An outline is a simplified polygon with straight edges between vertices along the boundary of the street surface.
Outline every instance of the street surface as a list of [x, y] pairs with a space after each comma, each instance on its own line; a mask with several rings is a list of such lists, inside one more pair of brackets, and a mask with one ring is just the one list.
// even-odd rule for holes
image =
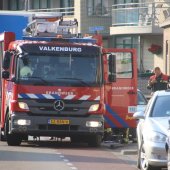
[[104, 144], [99, 148], [93, 148], [89, 147], [85, 144], [73, 144], [67, 141], [63, 142], [51, 141], [46, 140], [46, 141], [35, 142], [29, 141], [28, 143], [24, 142], [18, 147], [12, 147], [7, 145], [6, 142], [0, 142], [0, 170], [72, 170], [70, 169], [77, 170], [119, 170], [137, 170], [136, 165], [136, 154], [130, 155], [124, 155], [120, 152], [125, 149], [136, 149], [136, 144], [133, 144], [121, 146], [116, 146], [113, 148], [109, 148], [110, 144]]

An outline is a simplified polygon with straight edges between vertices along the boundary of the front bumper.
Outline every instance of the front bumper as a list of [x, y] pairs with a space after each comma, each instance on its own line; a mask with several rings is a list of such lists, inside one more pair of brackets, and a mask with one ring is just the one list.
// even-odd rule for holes
[[153, 142], [145, 141], [145, 146], [144, 146], [145, 148], [146, 156], [148, 160], [148, 163], [153, 166], [155, 166], [166, 167], [167, 165], [167, 156], [165, 147], [165, 143], [157, 143]]
[[[30, 115], [26, 113], [16, 113], [16, 112], [11, 115], [10, 133], [24, 134], [34, 136], [59, 136], [70, 137], [76, 135], [87, 135], [96, 134], [103, 135], [104, 131], [104, 119], [102, 115], [90, 115], [86, 117], [58, 117], [52, 116], [54, 117], [48, 116], [38, 116]], [[65, 125], [59, 125], [49, 124], [49, 119], [69, 120], [70, 123]], [[102, 126], [100, 127], [87, 127], [86, 124], [87, 121], [95, 121], [102, 122]], [[28, 120], [32, 123], [29, 125], [19, 125], [15, 123], [18, 120]]]

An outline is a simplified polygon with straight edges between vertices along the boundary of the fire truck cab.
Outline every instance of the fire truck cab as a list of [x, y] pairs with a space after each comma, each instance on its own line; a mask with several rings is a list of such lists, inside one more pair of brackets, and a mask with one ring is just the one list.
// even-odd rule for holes
[[[104, 126], [114, 128], [131, 127], [135, 127], [135, 122], [132, 118], [132, 114], [136, 105], [136, 65], [136, 58], [135, 50], [131, 49], [104, 49], [101, 45], [101, 37], [96, 34], [94, 38], [88, 37], [83, 37], [79, 34], [77, 29], [78, 23], [76, 19], [72, 21], [64, 21], [61, 17], [35, 15], [32, 22], [23, 31], [24, 35], [22, 40], [15, 40], [15, 33], [11, 32], [5, 32], [0, 35], [0, 48], [2, 52], [0, 55], [1, 64], [1, 114], [0, 118], [1, 124], [1, 138], [7, 140], [8, 145], [20, 145], [23, 140], [29, 136], [45, 136], [70, 137], [73, 142], [81, 141], [86, 142], [92, 146], [99, 146], [102, 140], [104, 130]], [[121, 106], [121, 111], [118, 106]]]

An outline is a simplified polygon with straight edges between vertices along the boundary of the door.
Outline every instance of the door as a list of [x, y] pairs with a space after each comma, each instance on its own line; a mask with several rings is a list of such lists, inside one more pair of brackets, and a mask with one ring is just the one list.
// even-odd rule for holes
[[0, 75], [1, 73], [0, 78], [0, 105], [1, 109], [0, 118], [0, 127], [4, 128], [2, 127], [4, 126], [5, 112], [5, 103], [4, 103], [6, 99], [5, 86], [5, 80], [2, 80], [2, 77], [1, 77], [3, 69], [2, 68], [3, 58], [4, 52], [8, 50], [8, 47], [10, 42], [15, 40], [15, 34], [11, 32], [5, 32], [1, 34], [0, 35]]
[[[106, 110], [105, 117], [106, 127], [117, 128], [121, 128], [134, 127], [136, 126], [136, 122], [133, 118], [133, 114], [136, 110], [137, 102], [137, 68], [136, 53], [135, 49], [106, 49], [106, 55], [104, 55], [104, 65], [105, 89], [104, 94], [105, 92], [105, 102]], [[108, 62], [108, 56], [111, 54], [116, 56], [116, 82], [109, 82], [108, 78], [106, 77], [109, 75]]]
[[[0, 42], [0, 68], [2, 68], [1, 64], [2, 65], [2, 58], [3, 58], [3, 49], [4, 49], [4, 42], [3, 41]], [[0, 106], [1, 106], [1, 97], [2, 97], [2, 83], [1, 82], [2, 81], [1, 75], [2, 75], [2, 69], [1, 69], [1, 71], [0, 71]], [[0, 116], [0, 122], [1, 122], [1, 116]], [[1, 114], [0, 115], [1, 115]]]

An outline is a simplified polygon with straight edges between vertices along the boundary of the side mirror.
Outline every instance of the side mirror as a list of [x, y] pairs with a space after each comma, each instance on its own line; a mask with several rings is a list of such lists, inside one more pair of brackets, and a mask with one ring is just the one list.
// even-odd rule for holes
[[111, 54], [110, 56], [109, 54], [109, 63], [108, 61], [109, 73], [108, 80], [111, 82], [116, 82], [116, 56]]
[[10, 65], [10, 61], [11, 57], [13, 54], [8, 51], [6, 51], [4, 55], [4, 57], [2, 65], [3, 69], [5, 70], [9, 69]]
[[8, 79], [10, 75], [9, 71], [2, 71], [2, 78], [7, 79]]
[[138, 111], [140, 112], [135, 112], [133, 116], [135, 119], [144, 119], [145, 117], [145, 115], [143, 111]]

